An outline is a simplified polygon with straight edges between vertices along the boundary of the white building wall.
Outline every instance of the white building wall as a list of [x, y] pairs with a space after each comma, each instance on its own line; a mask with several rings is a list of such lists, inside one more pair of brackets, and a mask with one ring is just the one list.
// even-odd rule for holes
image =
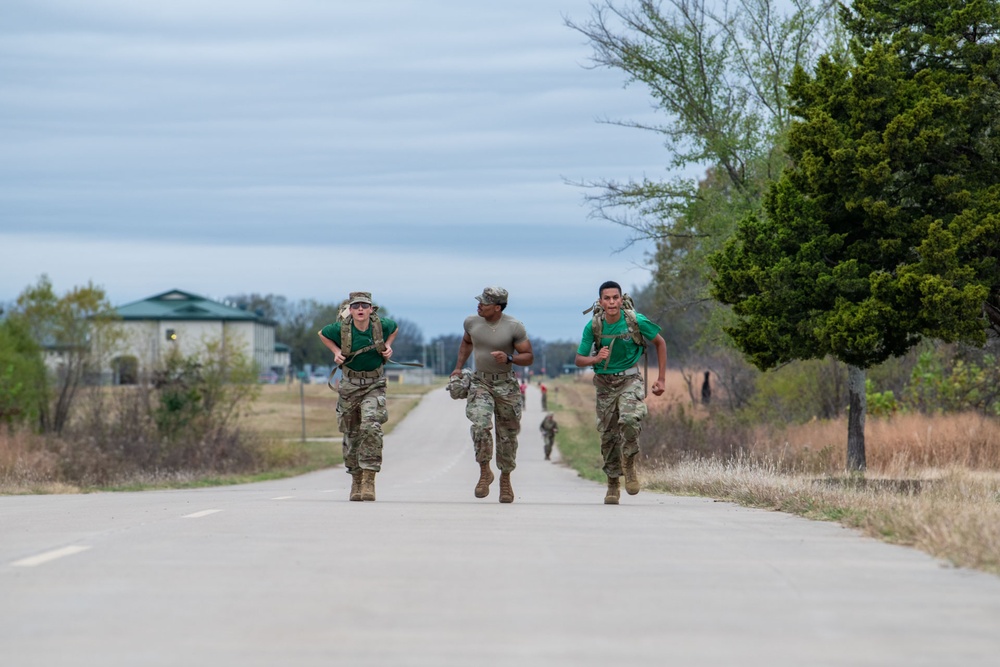
[[254, 339], [255, 323], [244, 321], [228, 321], [223, 323], [223, 332], [226, 338], [227, 344], [239, 350], [247, 357], [256, 361], [254, 354]]
[[122, 347], [118, 356], [131, 356], [136, 358], [140, 369], [148, 369], [154, 366], [158, 360], [160, 355], [161, 340], [158, 336], [157, 322], [148, 321], [125, 321], [119, 325], [124, 333]]
[[265, 370], [276, 364], [275, 349], [275, 326], [255, 322], [253, 344], [254, 342], [254, 359], [256, 360], [259, 370]]
[[[158, 322], [158, 336], [160, 348], [160, 359], [175, 348], [183, 357], [195, 356], [204, 352], [207, 342], [219, 340], [223, 337], [223, 321], [195, 321], [173, 320]], [[172, 329], [176, 335], [176, 340], [168, 341], [166, 333]]]
[[[217, 341], [225, 337], [228, 345], [236, 346], [245, 355], [255, 361], [259, 369], [266, 369], [275, 363], [275, 330], [273, 326], [251, 321], [201, 321], [165, 320], [161, 321], [128, 321], [121, 323], [125, 336], [120, 352], [116, 356], [135, 356], [141, 369], [148, 370], [156, 366], [173, 348], [184, 356], [194, 356], [202, 353], [209, 341]], [[172, 330], [177, 338], [170, 341], [167, 333]]]

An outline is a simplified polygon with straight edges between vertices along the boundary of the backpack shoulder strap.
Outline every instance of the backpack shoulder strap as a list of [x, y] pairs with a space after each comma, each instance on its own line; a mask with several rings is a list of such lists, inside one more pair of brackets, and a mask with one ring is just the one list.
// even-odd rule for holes
[[635, 311], [630, 309], [623, 309], [622, 312], [625, 318], [628, 331], [631, 336], [633, 341], [638, 345], [645, 348], [645, 343], [639, 327]]
[[584, 314], [593, 312], [591, 327], [594, 349], [599, 349], [603, 327], [603, 310], [600, 305], [600, 301], [596, 301], [589, 308], [583, 311]]
[[377, 350], [381, 353], [386, 350], [386, 345], [384, 340], [383, 331], [381, 320], [377, 314], [373, 312], [371, 316], [370, 325], [372, 329], [372, 341], [375, 348]]
[[591, 324], [591, 328], [594, 344], [597, 349], [600, 349], [603, 331], [603, 326], [604, 320], [603, 311], [599, 310], [595, 310]]
[[647, 346], [638, 324], [637, 315], [630, 297], [628, 299], [629, 308], [623, 308], [622, 311], [625, 317], [628, 331], [634, 343], [642, 348], [642, 355], [644, 363], [643, 381], [644, 387], [644, 395], [648, 395], [649, 359], [647, 352]]
[[[351, 320], [345, 320], [341, 326], [341, 336], [342, 340], [341, 351], [348, 360], [353, 357], [373, 349], [378, 350], [380, 354], [385, 351], [386, 347], [381, 320], [373, 311], [369, 325], [372, 336], [372, 344], [353, 351], [350, 348], [352, 333]], [[415, 365], [413, 364], [403, 364], [406, 365]]]
[[352, 347], [352, 323], [350, 318], [341, 321], [341, 346], [342, 354], [346, 357], [350, 355]]

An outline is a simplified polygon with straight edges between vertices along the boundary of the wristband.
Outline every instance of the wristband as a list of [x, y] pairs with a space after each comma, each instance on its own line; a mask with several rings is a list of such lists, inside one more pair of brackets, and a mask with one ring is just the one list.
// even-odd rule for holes
[[506, 357], [507, 357], [507, 361], [509, 364], [513, 364], [513, 355], [509, 354], [507, 354]]

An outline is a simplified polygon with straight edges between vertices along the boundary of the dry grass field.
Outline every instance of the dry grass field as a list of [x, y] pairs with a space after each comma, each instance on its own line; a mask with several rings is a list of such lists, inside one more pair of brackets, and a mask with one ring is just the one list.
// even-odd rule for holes
[[[73, 449], [73, 441], [50, 441], [26, 429], [11, 431], [0, 427], [0, 493], [72, 493], [99, 490], [136, 490], [148, 488], [170, 488], [239, 483], [290, 476], [342, 463], [342, 452], [336, 414], [337, 395], [324, 384], [302, 385], [261, 385], [259, 396], [247, 409], [239, 424], [240, 430], [250, 431], [248, 439], [257, 452], [255, 470], [250, 472], [221, 474], [157, 470], [131, 473], [110, 483], [67, 483], [63, 469], [66, 461], [55, 452]], [[389, 420], [383, 427], [389, 433], [419, 401], [423, 394], [444, 384], [444, 380], [432, 385], [410, 385], [390, 384], [387, 388]]]
[[[294, 475], [343, 463], [341, 439], [336, 416], [337, 394], [325, 384], [296, 384], [289, 385], [265, 385], [244, 421], [244, 425], [254, 430], [269, 441], [268, 449], [280, 460], [294, 461], [292, 465], [280, 463], [270, 466], [269, 472], [251, 479], [260, 479]], [[383, 426], [383, 432], [388, 433], [416, 406], [424, 394], [444, 384], [443, 380], [431, 385], [416, 385], [388, 384], [386, 392], [389, 419]]]
[[[262, 385], [260, 396], [251, 409], [251, 413], [244, 421], [245, 425], [254, 429], [266, 437], [287, 440], [302, 439], [304, 422], [306, 439], [340, 438], [336, 417], [337, 394], [325, 384], [294, 384]], [[445, 383], [441, 381], [432, 385], [415, 385], [389, 384], [387, 388], [387, 403], [389, 411], [389, 420], [383, 429], [388, 433], [416, 404], [424, 393]]]

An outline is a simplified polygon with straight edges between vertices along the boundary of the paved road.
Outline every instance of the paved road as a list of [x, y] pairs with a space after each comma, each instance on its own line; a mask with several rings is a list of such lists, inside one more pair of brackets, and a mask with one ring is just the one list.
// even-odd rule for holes
[[835, 525], [699, 499], [644, 493], [604, 507], [603, 486], [582, 480], [566, 468], [543, 460], [537, 392], [529, 395], [511, 506], [497, 503], [496, 483], [488, 499], [473, 498], [477, 475], [462, 404], [434, 390], [388, 438], [376, 503], [347, 503], [348, 476], [340, 469], [270, 483], [187, 491], [0, 498], [0, 666], [362, 665], [371, 666], [676, 665], [681, 666], [1000, 665], [1000, 578], [947, 567], [918, 552], [872, 541]]

